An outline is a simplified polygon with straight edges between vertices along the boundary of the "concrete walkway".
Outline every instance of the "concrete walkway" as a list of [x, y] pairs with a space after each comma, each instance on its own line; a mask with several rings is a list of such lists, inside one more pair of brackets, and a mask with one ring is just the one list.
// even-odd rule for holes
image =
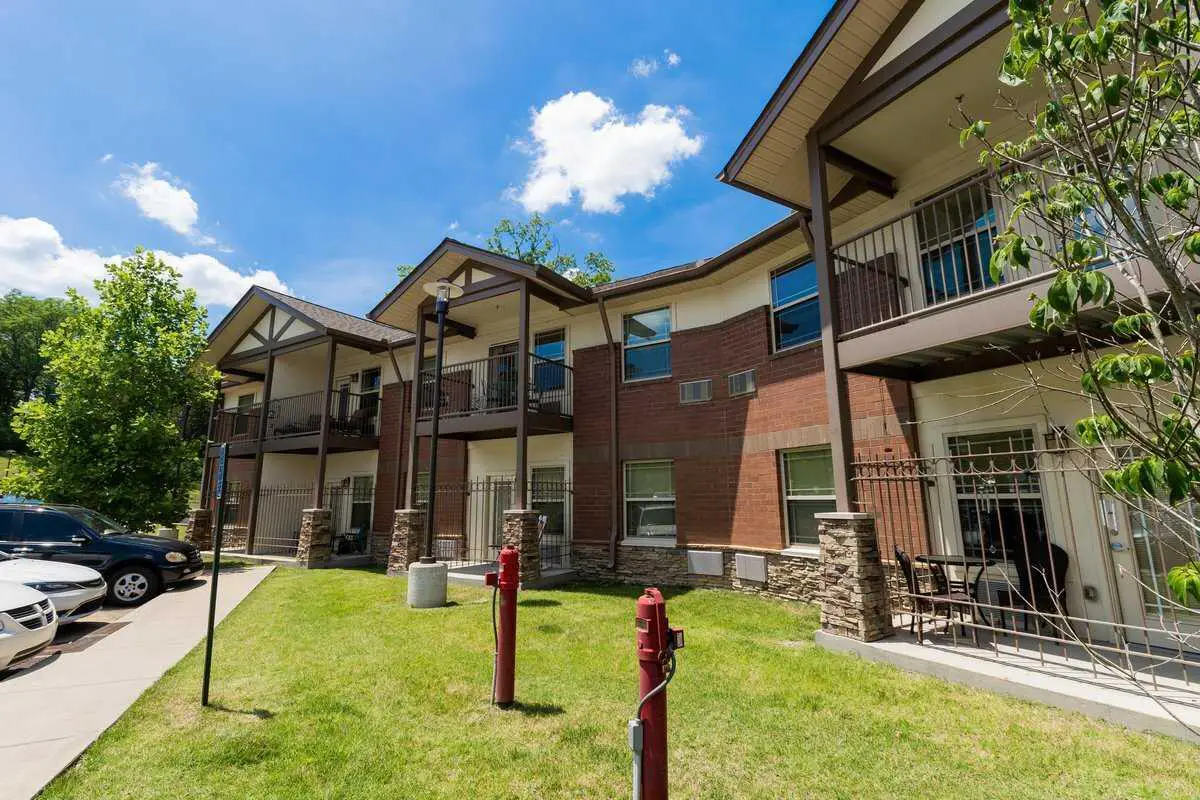
[[[28, 669], [8, 674], [0, 685], [0, 800], [27, 800], [67, 767], [145, 691], [205, 637], [209, 591], [206, 578], [172, 590], [120, 618], [121, 628], [74, 653], [69, 646], [57, 657], [46, 658]], [[219, 621], [269, 574], [272, 567], [261, 567], [221, 573], [217, 614]]]

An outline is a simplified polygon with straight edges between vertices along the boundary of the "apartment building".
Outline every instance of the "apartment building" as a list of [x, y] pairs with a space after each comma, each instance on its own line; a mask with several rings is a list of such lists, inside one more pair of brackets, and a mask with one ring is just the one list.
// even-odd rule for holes
[[[443, 241], [363, 319], [255, 288], [215, 330], [208, 356], [225, 377], [212, 439], [231, 442], [239, 503], [227, 518], [248, 534], [252, 551], [294, 554], [301, 508], [328, 505], [334, 519], [332, 558], [384, 558], [392, 543], [394, 510], [422, 508], [433, 480], [438, 555], [466, 569], [492, 561], [509, 509], [537, 511], [544, 570], [563, 569], [585, 577], [754, 589], [789, 597], [812, 597], [818, 548], [813, 513], [834, 509], [872, 513], [886, 557], [953, 556], [949, 572], [996, 614], [998, 626], [1022, 617], [1008, 585], [1035, 555], [1074, 628], [1096, 637], [1160, 644], [1152, 623], [1165, 612], [1128, 572], [1154, 587], [1172, 563], [1160, 531], [1101, 494], [1061, 441], [1061, 430], [1085, 411], [1076, 400], [1012, 391], [1032, 358], [1047, 376], [1070, 366], [1071, 341], [1042, 335], [1027, 325], [1028, 295], [1048, 278], [1048, 264], [992, 281], [987, 262], [1010, 209], [952, 125], [959, 102], [984, 115], [991, 109], [1008, 28], [1007, 3], [990, 0], [837, 0], [719, 176], [721, 182], [775, 201], [790, 212], [781, 221], [713, 257], [585, 290], [544, 269], [450, 240]], [[463, 288], [448, 313], [437, 475], [429, 476], [428, 440], [432, 418], [432, 301], [421, 287], [442, 277]], [[1039, 102], [1035, 89], [1009, 91], [1019, 105]]]

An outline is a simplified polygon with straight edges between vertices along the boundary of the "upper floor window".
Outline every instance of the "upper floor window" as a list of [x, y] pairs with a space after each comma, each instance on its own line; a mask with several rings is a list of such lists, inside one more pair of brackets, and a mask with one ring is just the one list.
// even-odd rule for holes
[[533, 352], [536, 357], [533, 361], [533, 376], [535, 390], [546, 391], [561, 389], [565, 383], [565, 371], [563, 365], [566, 359], [566, 348], [565, 331], [560, 329], [535, 334]]
[[816, 269], [812, 260], [771, 274], [772, 324], [775, 350], [778, 351], [820, 339], [821, 331]]
[[926, 304], [932, 304], [975, 292], [995, 285], [990, 273], [993, 240], [997, 234], [997, 214], [987, 183], [975, 179], [964, 186], [918, 205], [916, 215], [916, 232]]
[[626, 315], [623, 320], [624, 368], [624, 381], [634, 381], [667, 376], [671, 375], [671, 315], [669, 306], [648, 311]]

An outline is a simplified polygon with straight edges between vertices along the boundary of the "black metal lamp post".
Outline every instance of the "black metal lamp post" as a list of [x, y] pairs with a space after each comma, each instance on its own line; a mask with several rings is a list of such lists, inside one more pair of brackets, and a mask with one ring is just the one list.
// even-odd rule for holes
[[435, 497], [441, 401], [441, 388], [443, 365], [445, 324], [450, 300], [462, 297], [463, 288], [445, 279], [423, 284], [424, 291], [436, 299], [435, 309], [437, 332], [435, 355], [432, 415], [430, 434], [430, 447], [428, 493], [424, 525], [424, 545], [420, 563], [436, 563], [433, 550], [433, 530], [435, 510]]

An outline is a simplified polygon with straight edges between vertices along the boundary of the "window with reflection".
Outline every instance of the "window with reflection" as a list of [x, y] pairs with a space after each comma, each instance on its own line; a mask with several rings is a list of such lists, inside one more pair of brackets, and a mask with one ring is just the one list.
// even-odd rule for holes
[[624, 381], [634, 381], [669, 376], [671, 372], [671, 316], [669, 306], [639, 313], [626, 315], [623, 319]]
[[778, 271], [771, 276], [772, 324], [775, 350], [780, 351], [820, 339], [821, 331], [816, 271], [815, 265], [811, 260], [804, 263]]

